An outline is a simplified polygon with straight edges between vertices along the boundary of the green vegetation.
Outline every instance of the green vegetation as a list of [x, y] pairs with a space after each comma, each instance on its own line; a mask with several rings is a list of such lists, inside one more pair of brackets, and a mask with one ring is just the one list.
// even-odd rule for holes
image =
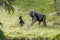
[[[7, 38], [10, 37], [11, 37], [11, 39], [15, 38], [19, 38], [23, 39], [21, 38], [25, 39], [23, 38], [34, 40], [39, 40], [37, 39], [46, 40], [60, 40], [60, 16], [55, 15], [57, 16], [53, 15], [49, 15], [55, 12], [55, 9], [53, 3], [54, 5], [54, 1], [52, 0], [16, 0], [13, 4], [14, 9], [15, 7], [14, 13], [11, 12], [11, 14], [7, 14], [9, 13], [3, 9], [0, 10], [0, 20], [3, 24], [3, 28], [1, 25], [0, 28], [4, 33], [4, 34]], [[37, 12], [46, 14], [47, 18], [46, 22], [47, 20], [47, 27], [44, 27], [42, 22], [41, 25], [38, 25], [37, 21], [33, 26], [29, 26], [31, 22], [31, 17], [30, 19], [28, 12], [29, 14], [30, 9], [31, 10], [37, 11]], [[25, 23], [23, 27], [21, 27], [19, 23], [19, 19], [18, 19], [20, 15], [22, 15], [24, 20], [25, 20], [26, 23]], [[3, 11], [2, 12], [2, 10], [3, 10]]]

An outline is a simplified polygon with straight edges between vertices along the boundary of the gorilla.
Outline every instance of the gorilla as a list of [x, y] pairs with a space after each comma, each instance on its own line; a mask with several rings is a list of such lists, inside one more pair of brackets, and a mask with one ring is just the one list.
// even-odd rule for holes
[[42, 21], [44, 25], [46, 28], [46, 15], [42, 14], [39, 13], [34, 11], [30, 11], [29, 14], [29, 15], [32, 19], [31, 27], [36, 21], [38, 21], [39, 25]]
[[19, 22], [21, 25], [22, 26], [25, 24], [24, 19], [23, 21], [22, 16], [19, 17], [20, 22]]

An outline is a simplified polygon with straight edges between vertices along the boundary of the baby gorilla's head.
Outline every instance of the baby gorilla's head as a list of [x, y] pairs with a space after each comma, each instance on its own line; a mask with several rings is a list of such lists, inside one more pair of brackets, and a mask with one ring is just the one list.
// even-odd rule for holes
[[22, 19], [22, 16], [20, 16], [19, 19]]

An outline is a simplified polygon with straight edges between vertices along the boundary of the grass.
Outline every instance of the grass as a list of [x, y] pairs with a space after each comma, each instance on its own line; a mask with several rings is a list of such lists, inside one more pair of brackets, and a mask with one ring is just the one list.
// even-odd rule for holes
[[[46, 39], [46, 38], [50, 40], [57, 39], [58, 38], [60, 40], [60, 37], [55, 37], [58, 35], [60, 35], [60, 20], [59, 22], [60, 17], [58, 16], [53, 16], [55, 15], [51, 16], [51, 14], [49, 17], [49, 14], [54, 12], [55, 9], [54, 8], [53, 4], [54, 4], [53, 0], [43, 0], [45, 1], [39, 0], [34, 0], [36, 1], [31, 0], [27, 1], [29, 0], [16, 0], [16, 2], [14, 2], [15, 12], [11, 14], [8, 14], [8, 12], [4, 10], [2, 11], [1, 9], [0, 14], [0, 20], [3, 24], [3, 28], [1, 25], [0, 28], [4, 33], [4, 34], [8, 39], [8, 37], [15, 38], [19, 38], [23, 37], [21, 38], [26, 37], [30, 39], [33, 38], [42, 38], [42, 40], [45, 40], [43, 39], [47, 40]], [[34, 10], [40, 13], [40, 12], [44, 12], [42, 13], [46, 14], [47, 18], [46, 22], [47, 20], [47, 27], [44, 27], [42, 22], [41, 25], [38, 25], [37, 21], [33, 26], [29, 26], [31, 22], [31, 19], [28, 13], [29, 13], [30, 10]], [[23, 21], [24, 19], [25, 23], [23, 27], [21, 27], [19, 23], [19, 19], [18, 19], [21, 14], [23, 17]]]
[[[19, 17], [19, 14], [18, 13], [16, 14], [17, 11], [16, 10], [15, 13], [10, 15], [10, 14], [6, 13], [6, 12], [1, 13], [1, 17], [0, 18], [1, 18], [1, 21], [3, 23], [3, 28], [1, 28], [4, 33], [4, 34], [6, 37], [11, 37], [12, 38], [18, 37], [19, 38], [19, 37], [27, 37], [30, 38], [31, 37], [32, 38], [42, 37], [42, 38], [45, 38], [48, 37], [50, 39], [54, 38], [57, 35], [60, 34], [60, 25], [52, 24], [51, 26], [50, 24], [47, 24], [47, 27], [45, 27], [43, 26], [43, 23], [41, 23], [41, 25], [38, 25], [37, 21], [33, 26], [29, 26], [31, 22], [31, 18], [28, 15], [26, 16], [26, 15], [23, 15], [23, 18], [25, 20], [26, 23], [24, 24], [24, 26], [22, 27], [19, 25], [19, 20], [18, 17]], [[59, 24], [60, 23], [60, 21], [58, 21], [60, 17], [59, 16], [51, 16], [51, 18], [48, 15], [49, 19], [47, 19], [47, 23], [50, 22], [54, 21], [54, 23], [56, 22], [57, 23]], [[3, 17], [3, 15], [6, 15]], [[30, 18], [27, 20], [27, 18]], [[5, 14], [2, 14], [5, 13]], [[23, 13], [21, 12], [23, 14]], [[2, 18], [1, 17], [2, 17]], [[2, 27], [2, 26], [1, 27]]]

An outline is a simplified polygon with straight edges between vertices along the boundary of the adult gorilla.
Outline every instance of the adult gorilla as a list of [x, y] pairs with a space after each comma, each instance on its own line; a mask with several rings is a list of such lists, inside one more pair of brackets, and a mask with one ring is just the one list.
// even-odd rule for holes
[[31, 27], [37, 20], [39, 23], [39, 25], [42, 21], [44, 25], [46, 28], [46, 15], [42, 14], [39, 13], [34, 11], [30, 11], [29, 15], [30, 15], [31, 18], [32, 16], [32, 20]]

